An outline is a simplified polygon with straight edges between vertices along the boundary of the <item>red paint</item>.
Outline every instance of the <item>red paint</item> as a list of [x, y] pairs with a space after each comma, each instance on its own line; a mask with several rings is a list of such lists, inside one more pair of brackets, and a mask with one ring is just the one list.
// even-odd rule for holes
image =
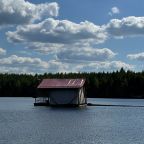
[[37, 88], [79, 88], [83, 87], [84, 83], [85, 83], [85, 79], [43, 79], [41, 83], [39, 84]]

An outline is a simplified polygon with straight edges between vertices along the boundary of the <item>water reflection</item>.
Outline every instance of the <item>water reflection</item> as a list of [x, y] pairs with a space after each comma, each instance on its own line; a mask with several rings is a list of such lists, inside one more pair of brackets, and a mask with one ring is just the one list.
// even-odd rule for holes
[[[24, 144], [26, 143], [33, 144], [86, 144], [143, 144], [144, 142], [144, 128], [144, 108], [114, 107], [89, 107], [78, 109], [80, 108], [61, 108], [39, 107], [33, 107], [33, 99], [29, 98], [0, 98], [0, 144]], [[144, 100], [127, 100], [95, 99], [91, 99], [88, 101], [93, 103], [108, 104], [121, 104], [144, 105]]]

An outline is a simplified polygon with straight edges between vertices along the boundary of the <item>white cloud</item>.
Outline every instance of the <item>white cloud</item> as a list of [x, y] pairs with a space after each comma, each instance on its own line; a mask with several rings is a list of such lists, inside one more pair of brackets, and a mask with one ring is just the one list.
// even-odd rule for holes
[[73, 62], [80, 63], [78, 62], [89, 61], [105, 61], [112, 58], [117, 54], [113, 52], [110, 49], [106, 48], [99, 49], [95, 48], [88, 47], [86, 48], [75, 48], [71, 47], [73, 48], [69, 48], [61, 49], [57, 54], [57, 58], [62, 61]]
[[30, 42], [28, 43], [35, 42], [47, 43], [60, 44], [87, 43], [92, 43], [90, 42], [96, 43], [100, 43], [104, 42], [107, 38], [107, 34], [104, 29], [105, 28], [96, 25], [92, 23], [87, 21], [79, 23], [79, 24], [66, 20], [55, 20], [51, 18], [48, 18], [41, 22], [36, 24], [31, 24], [23, 26], [18, 26], [16, 30], [17, 31], [11, 32], [12, 31], [7, 32], [7, 34], [8, 40], [15, 43], [20, 42]]
[[95, 62], [87, 64], [83, 64], [79, 65], [76, 67], [77, 71], [92, 72], [101, 72], [105, 71], [106, 72], [110, 72], [114, 71], [119, 70], [122, 68], [124, 68], [126, 70], [130, 70], [134, 69], [134, 66], [123, 62], [121, 61], [107, 61], [103, 62]]
[[112, 7], [111, 10], [113, 14], [119, 14], [120, 12], [119, 8], [117, 7]]
[[6, 54], [6, 50], [2, 48], [0, 48], [0, 55], [5, 55]]
[[19, 67], [23, 67], [27, 66], [31, 67], [35, 67], [48, 68], [48, 63], [44, 61], [43, 61], [39, 58], [24, 57], [20, 57], [16, 55], [12, 55], [10, 56], [5, 58], [1, 58], [0, 61], [0, 66], [8, 66]]
[[125, 69], [133, 69], [133, 66], [120, 61], [106, 61], [102, 62], [100, 61], [90, 62], [86, 61], [81, 63], [74, 63], [64, 62], [60, 60], [54, 60], [44, 61], [39, 58], [25, 57], [20, 57], [16, 55], [11, 55], [11, 56], [3, 58], [0, 58], [0, 72], [3, 73], [27, 73], [31, 74], [38, 73], [50, 72], [54, 73], [59, 72], [89, 72], [112, 71], [118, 70], [123, 67]]
[[140, 17], [130, 16], [131, 17], [126, 17], [122, 19], [114, 19], [110, 20], [110, 22], [105, 25], [99, 26], [87, 21], [79, 23], [79, 24], [66, 20], [56, 20], [52, 18], [45, 19], [45, 20], [39, 23], [35, 24], [31, 24], [23, 26], [18, 26], [16, 30], [17, 31], [10, 31], [6, 33], [8, 40], [14, 43], [25, 43], [28, 45], [34, 46], [33, 42], [34, 43], [41, 43], [49, 45], [50, 47], [56, 45], [58, 46], [56, 47], [63, 47], [63, 45], [73, 44], [77, 45], [86, 44], [88, 45], [93, 44], [104, 43], [107, 39], [112, 37], [116, 38], [120, 38], [136, 36], [143, 36], [144, 34], [144, 17]]
[[59, 11], [59, 7], [57, 3], [56, 2], [50, 3], [34, 4], [24, 0], [0, 0], [0, 25], [5, 25], [22, 24], [26, 24], [31, 22], [35, 20], [39, 20], [43, 18], [43, 17], [52, 16], [57, 16]]
[[10, 67], [4, 66], [0, 66], [0, 73], [12, 73], [23, 74], [27, 73], [25, 74], [33, 74], [35, 73], [31, 71], [30, 72], [28, 68], [24, 67], [25, 68], [13, 67], [14, 66]]
[[62, 63], [64, 62], [53, 60], [52, 60], [48, 61], [49, 66], [48, 64], [48, 70], [47, 68], [48, 72], [54, 72], [52, 73], [61, 72], [71, 72], [69, 71], [70, 69], [70, 65], [67, 63]]
[[[113, 37], [117, 38], [121, 38], [131, 36], [138, 36], [144, 34], [144, 17], [136, 17], [132, 16], [121, 19], [112, 19], [108, 24], [100, 26], [88, 21], [78, 23], [72, 22], [68, 20], [56, 20], [52, 18], [47, 18], [50, 16], [58, 16], [59, 8], [58, 4], [56, 2], [52, 3], [33, 4], [25, 0], [0, 0], [0, 26], [9, 25], [13, 25], [17, 26], [15, 31], [8, 31], [6, 34], [8, 40], [14, 43], [19, 43], [24, 44], [27, 48], [35, 50], [47, 55], [48, 61], [41, 60], [40, 58], [22, 57], [15, 55], [3, 58], [0, 58], [0, 72], [17, 73], [33, 73], [56, 72], [79, 72], [87, 71], [91, 72], [108, 71], [118, 70], [123, 67], [125, 69], [133, 69], [134, 66], [121, 61], [110, 61], [110, 59], [114, 58], [116, 54], [111, 50], [107, 48], [94, 48], [96, 44], [103, 43], [109, 38]], [[143, 60], [143, 53], [130, 55], [126, 56], [131, 59], [136, 59]], [[110, 14], [112, 15], [121, 13], [117, 7], [112, 7]], [[6, 51], [0, 47], [0, 54], [6, 54]]]
[[126, 70], [133, 70], [135, 67], [134, 66], [121, 61], [106, 61], [102, 62], [100, 61], [90, 62], [86, 61], [81, 63], [70, 63], [66, 61], [65, 62], [60, 60], [56, 61], [55, 60], [51, 60], [47, 63], [49, 63], [48, 72], [101, 72], [105, 71], [106, 72], [110, 72], [114, 71], [119, 70], [122, 68], [124, 68]]
[[144, 52], [140, 53], [134, 54], [128, 54], [127, 57], [132, 60], [135, 60], [144, 61]]
[[0, 58], [0, 73], [23, 73], [32, 74], [39, 73], [50, 72], [54, 72], [63, 71], [64, 68], [66, 68], [66, 65], [64, 65], [60, 62], [56, 62], [52, 60], [50, 61], [44, 61], [39, 58], [26, 57], [22, 57], [15, 55], [11, 55], [11, 56], [3, 58]]
[[120, 12], [119, 8], [115, 6], [113, 7], [112, 7], [110, 12], [108, 14], [111, 16], [115, 14], [119, 14]]
[[[112, 19], [109, 23], [105, 25], [99, 26], [87, 21], [79, 23], [79, 24], [66, 20], [56, 20], [52, 18], [50, 18], [46, 19], [39, 23], [25, 25], [19, 26], [17, 27], [16, 31], [9, 31], [6, 33], [8, 40], [14, 43], [25, 43], [29, 48], [29, 46], [33, 49], [40, 50], [41, 52], [43, 48], [49, 47], [50, 48], [45, 51], [50, 51], [55, 48], [53, 47], [65, 47], [68, 45], [88, 45], [102, 43], [106, 41], [107, 39], [112, 37], [119, 38], [129, 37], [136, 36], [140, 36], [144, 35], [144, 17], [138, 17], [132, 16], [130, 17], [126, 17], [122, 19]], [[35, 45], [41, 45], [41, 48], [37, 48], [39, 47]]]
[[[42, 53], [49, 55], [49, 54], [53, 54], [53, 58], [57, 57], [60, 62], [52, 60], [48, 62], [48, 71], [52, 72], [65, 71], [69, 71], [68, 65], [68, 59], [74, 60], [79, 58], [79, 60], [84, 60], [82, 59], [89, 60], [99, 60], [112, 58], [115, 54], [111, 50], [107, 49], [103, 49], [99, 50], [98, 49], [86, 48], [87, 47], [92, 43], [100, 43], [104, 41], [107, 37], [105, 32], [104, 32], [102, 27], [97, 26], [92, 23], [85, 21], [87, 22], [82, 22], [78, 24], [65, 20], [59, 21], [61, 20], [55, 20], [51, 18], [49, 18], [40, 23], [36, 24], [32, 24], [25, 26], [18, 26], [16, 31], [14, 32], [9, 32], [7, 33], [8, 39], [12, 42], [17, 43], [17, 42], [26, 44], [28, 49], [33, 49]], [[63, 63], [65, 62], [67, 58], [67, 63]], [[70, 53], [74, 53], [72, 54], [70, 56]], [[65, 54], [67, 55], [63, 56], [61, 56]]]
[[68, 64], [60, 62], [60, 61], [51, 60], [47, 61], [44, 61], [39, 58], [25, 57], [20, 57], [16, 55], [11, 55], [11, 56], [3, 58], [0, 58], [0, 72], [3, 73], [27, 73], [32, 74], [37, 73], [54, 72], [52, 73], [59, 72], [63, 72], [67, 71], [68, 67]]
[[54, 54], [58, 51], [62, 49], [64, 46], [63, 44], [59, 44], [47, 43], [33, 42], [31, 43], [29, 43], [26, 47], [27, 49], [31, 49], [41, 53], [43, 54], [47, 54], [45, 55], [50, 54]]
[[53, 73], [58, 72], [101, 72], [105, 71], [106, 72], [110, 72], [114, 71], [119, 70], [122, 68], [124, 68], [126, 70], [130, 70], [134, 69], [134, 66], [121, 61], [107, 61], [103, 62], [99, 61], [91, 62], [73, 63], [65, 62], [58, 60], [60, 61], [51, 60], [47, 63], [49, 63], [49, 68], [48, 66], [47, 72], [55, 72]]
[[136, 36], [140, 36], [144, 35], [144, 17], [140, 17], [130, 16], [131, 17], [126, 17], [120, 20], [121, 19], [113, 19], [107, 24], [105, 28], [108, 33], [112, 36], [117, 37], [119, 37], [123, 38], [121, 37]]

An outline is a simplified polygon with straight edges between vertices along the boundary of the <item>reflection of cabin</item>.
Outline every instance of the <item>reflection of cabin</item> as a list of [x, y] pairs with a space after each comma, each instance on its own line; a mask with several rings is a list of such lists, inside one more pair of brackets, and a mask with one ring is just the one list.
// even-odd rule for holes
[[84, 88], [85, 80], [83, 79], [43, 79], [41, 83], [37, 86], [39, 93], [38, 98], [36, 98], [36, 100], [35, 105], [39, 105], [39, 103], [44, 103], [44, 104], [53, 106], [62, 105], [77, 106], [86, 104], [87, 100], [86, 102], [85, 90]]

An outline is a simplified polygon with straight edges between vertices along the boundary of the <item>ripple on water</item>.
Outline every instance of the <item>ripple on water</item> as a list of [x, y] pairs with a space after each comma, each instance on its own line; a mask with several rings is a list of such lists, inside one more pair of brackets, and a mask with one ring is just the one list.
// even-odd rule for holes
[[[60, 108], [38, 107], [33, 107], [33, 100], [30, 98], [3, 98], [0, 102], [0, 144], [26, 144], [24, 143], [33, 144], [86, 144], [144, 144], [144, 128], [144, 108], [116, 107], [89, 107], [81, 109], [70, 108], [68, 109]], [[8, 101], [8, 106], [6, 105]], [[106, 99], [103, 100], [106, 102]], [[136, 100], [136, 104], [138, 104]]]

